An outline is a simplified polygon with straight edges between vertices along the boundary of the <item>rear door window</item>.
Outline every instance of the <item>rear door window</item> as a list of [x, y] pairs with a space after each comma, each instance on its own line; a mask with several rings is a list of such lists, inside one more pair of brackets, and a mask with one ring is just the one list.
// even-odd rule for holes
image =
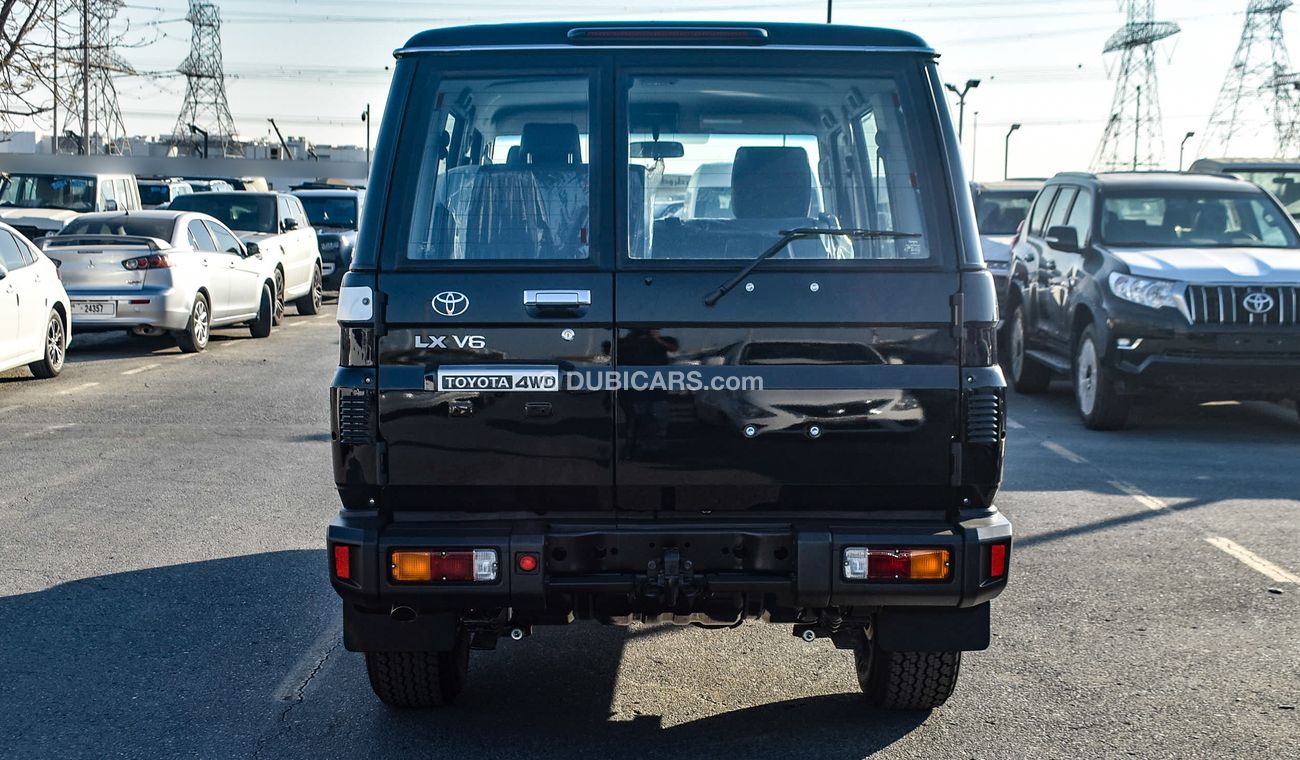
[[500, 74], [477, 77], [448, 76], [437, 83], [429, 116], [417, 122], [418, 172], [406, 189], [412, 207], [404, 253], [409, 262], [582, 261], [591, 257], [591, 179], [589, 145], [591, 76], [585, 75]]
[[844, 234], [797, 240], [777, 255], [777, 259], [927, 261], [931, 256], [921, 175], [922, 161], [914, 140], [918, 131], [903, 104], [898, 82], [891, 78], [810, 74], [717, 74], [707, 75], [644, 74], [626, 77], [628, 250], [630, 258], [668, 261], [754, 258], [791, 229], [858, 230], [881, 234], [864, 240]]
[[1067, 220], [1072, 202], [1076, 193], [1075, 187], [1064, 187], [1059, 193], [1055, 202], [1053, 205], [1044, 231], [1049, 230], [1053, 227], [1065, 225]]
[[12, 271], [27, 265], [27, 262], [20, 251], [20, 245], [14, 237], [6, 231], [0, 231], [0, 263], [7, 269]]
[[206, 227], [200, 220], [195, 219], [189, 222], [187, 230], [189, 241], [196, 251], [213, 252], [217, 251], [215, 244]]
[[1054, 186], [1043, 190], [1033, 208], [1028, 234], [1042, 238], [1045, 231], [1045, 224], [1047, 215], [1058, 192], [1060, 186]]

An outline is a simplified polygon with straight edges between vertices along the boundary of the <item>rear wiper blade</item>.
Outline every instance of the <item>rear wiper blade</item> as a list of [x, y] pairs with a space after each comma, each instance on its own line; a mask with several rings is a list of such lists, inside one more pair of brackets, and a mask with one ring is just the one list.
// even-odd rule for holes
[[919, 238], [923, 236], [919, 233], [901, 232], [886, 230], [875, 230], [855, 228], [798, 228], [780, 231], [781, 238], [775, 243], [756, 257], [743, 269], [733, 277], [704, 298], [705, 305], [711, 307], [746, 278], [764, 261], [774, 256], [795, 240], [831, 235], [837, 235], [857, 240]]

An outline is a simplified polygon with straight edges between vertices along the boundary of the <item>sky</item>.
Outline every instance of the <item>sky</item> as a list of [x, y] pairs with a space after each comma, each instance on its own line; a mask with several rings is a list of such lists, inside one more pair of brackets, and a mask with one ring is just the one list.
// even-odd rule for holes
[[[364, 144], [366, 129], [359, 116], [369, 103], [378, 125], [386, 96], [393, 50], [421, 29], [459, 24], [557, 20], [644, 19], [650, 20], [825, 21], [826, 2], [795, 0], [660, 0], [649, 10], [644, 3], [525, 0], [479, 0], [463, 4], [422, 0], [214, 0], [221, 10], [228, 99], [239, 131], [246, 139], [269, 135], [271, 116], [286, 134], [305, 136], [317, 143]], [[1010, 176], [1049, 176], [1057, 171], [1087, 169], [1109, 117], [1117, 59], [1101, 54], [1105, 41], [1125, 21], [1119, 0], [834, 0], [836, 23], [902, 28], [920, 34], [941, 54], [940, 69], [945, 81], [983, 80], [967, 99], [964, 149], [976, 180], [1001, 179], [1004, 141], [1010, 123], [1024, 125], [1011, 139]], [[1247, 0], [1156, 0], [1156, 19], [1178, 22], [1183, 32], [1157, 47], [1166, 164], [1177, 164], [1179, 142], [1187, 131], [1203, 132], [1241, 33]], [[151, 75], [120, 79], [117, 84], [126, 125], [131, 134], [170, 134], [184, 93], [184, 78], [171, 73], [188, 52], [190, 36], [185, 0], [128, 0], [116, 23], [136, 45], [119, 51], [136, 69]], [[1300, 9], [1285, 15], [1287, 29], [1300, 57]], [[1199, 138], [1187, 142], [1187, 162], [1198, 156]], [[1262, 141], [1257, 149], [1233, 149], [1234, 154], [1271, 152]]]

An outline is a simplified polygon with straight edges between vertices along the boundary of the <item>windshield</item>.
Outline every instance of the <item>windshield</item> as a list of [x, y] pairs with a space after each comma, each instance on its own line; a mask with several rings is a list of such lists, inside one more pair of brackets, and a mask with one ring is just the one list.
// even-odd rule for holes
[[975, 201], [977, 223], [980, 235], [1013, 235], [1022, 221], [1026, 218], [1030, 206], [1037, 193], [1033, 190], [1020, 191], [998, 190], [983, 190], [977, 193]]
[[58, 235], [63, 236], [90, 235], [137, 236], [154, 238], [170, 242], [172, 238], [174, 220], [169, 218], [146, 218], [124, 215], [105, 219], [80, 219], [72, 221]]
[[930, 254], [923, 233], [922, 199], [909, 119], [895, 80], [826, 76], [655, 76], [632, 77], [627, 96], [628, 133], [629, 251], [632, 258], [666, 260], [752, 259], [779, 238], [782, 231], [797, 228], [849, 228], [917, 233], [908, 238], [856, 239], [832, 235], [795, 240], [774, 258], [926, 260]]
[[157, 206], [168, 203], [171, 199], [169, 185], [162, 183], [138, 183], [142, 206]]
[[350, 197], [324, 197], [303, 195], [298, 197], [305, 209], [310, 222], [313, 227], [327, 227], [353, 230], [357, 229], [357, 199]]
[[0, 177], [0, 207], [11, 207], [61, 209], [83, 212], [95, 211], [96, 201], [96, 180], [92, 177], [39, 174], [10, 174]]
[[1161, 190], [1138, 192], [1107, 192], [1104, 197], [1101, 229], [1103, 242], [1116, 246], [1139, 247], [1195, 247], [1199, 248], [1242, 247], [1300, 248], [1293, 221], [1280, 211], [1267, 195], [1257, 192], [1217, 192]]
[[233, 230], [252, 232], [276, 233], [276, 205], [275, 198], [268, 196], [245, 194], [223, 194], [200, 193], [181, 196], [172, 202], [169, 209], [194, 211], [210, 215], [221, 221]]
[[1295, 216], [1300, 215], [1300, 169], [1294, 170], [1266, 170], [1242, 172], [1233, 172], [1234, 175], [1258, 185], [1271, 193], [1279, 199], [1290, 215]]

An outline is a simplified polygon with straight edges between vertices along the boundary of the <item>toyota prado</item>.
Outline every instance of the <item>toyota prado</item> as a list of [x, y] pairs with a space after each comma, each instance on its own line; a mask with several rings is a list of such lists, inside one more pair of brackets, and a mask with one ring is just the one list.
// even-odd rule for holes
[[[469, 649], [488, 650], [549, 624], [663, 622], [718, 628], [759, 620], [791, 626], [795, 635], [854, 651], [858, 680], [872, 705], [922, 710], [943, 704], [955, 685], [961, 652], [988, 647], [991, 601], [1007, 584], [1012, 528], [993, 504], [1002, 473], [1005, 384], [995, 356], [996, 303], [931, 48], [908, 32], [838, 26], [541, 24], [453, 28], [421, 33], [399, 52], [358, 245], [340, 291], [341, 357], [331, 392], [334, 472], [343, 509], [328, 530], [330, 576], [343, 601], [345, 646], [365, 654], [372, 689], [388, 705], [433, 707], [454, 698], [465, 682]], [[657, 214], [705, 167], [727, 166], [727, 190], [713, 213]]]

